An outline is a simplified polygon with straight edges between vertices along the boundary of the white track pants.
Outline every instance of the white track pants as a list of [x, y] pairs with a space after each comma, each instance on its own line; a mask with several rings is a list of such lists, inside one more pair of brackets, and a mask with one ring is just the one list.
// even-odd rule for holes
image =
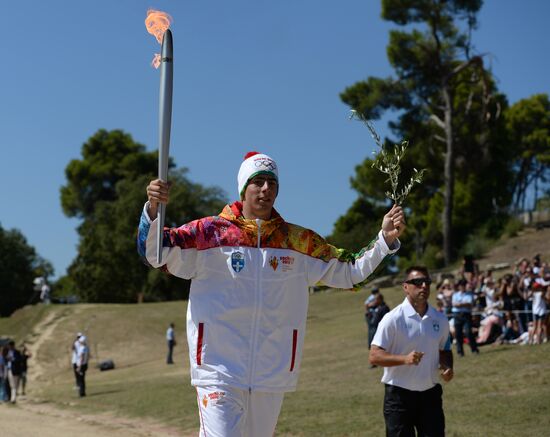
[[196, 387], [200, 421], [200, 437], [273, 437], [285, 393], [252, 392], [231, 387], [206, 386], [204, 387]]

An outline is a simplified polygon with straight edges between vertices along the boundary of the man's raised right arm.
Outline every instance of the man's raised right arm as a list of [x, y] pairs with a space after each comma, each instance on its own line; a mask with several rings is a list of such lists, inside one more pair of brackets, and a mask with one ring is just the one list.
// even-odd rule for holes
[[173, 275], [186, 279], [192, 279], [196, 273], [196, 266], [197, 252], [195, 244], [195, 231], [193, 223], [186, 224], [178, 228], [164, 228], [163, 247], [163, 262], [160, 266], [156, 261], [157, 226], [153, 225], [157, 217], [159, 203], [168, 204], [170, 184], [157, 179], [150, 182], [146, 190], [148, 200], [143, 209], [139, 225], [137, 239], [138, 253], [147, 265], [157, 268], [161, 267]]
[[159, 203], [167, 204], [169, 200], [169, 192], [171, 184], [158, 179], [155, 180], [151, 181], [147, 187], [148, 206], [147, 211], [150, 219], [153, 220], [157, 217]]

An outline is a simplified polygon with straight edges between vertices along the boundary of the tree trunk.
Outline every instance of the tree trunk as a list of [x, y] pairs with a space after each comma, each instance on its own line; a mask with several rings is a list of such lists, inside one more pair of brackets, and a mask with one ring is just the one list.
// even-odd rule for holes
[[445, 105], [444, 117], [446, 148], [444, 167], [444, 182], [445, 186], [444, 203], [444, 207], [442, 217], [444, 261], [446, 266], [450, 265], [452, 258], [452, 218], [454, 195], [454, 184], [455, 180], [454, 173], [454, 147], [453, 128], [452, 124], [453, 114], [452, 100], [448, 84], [445, 84], [443, 88], [443, 94]]

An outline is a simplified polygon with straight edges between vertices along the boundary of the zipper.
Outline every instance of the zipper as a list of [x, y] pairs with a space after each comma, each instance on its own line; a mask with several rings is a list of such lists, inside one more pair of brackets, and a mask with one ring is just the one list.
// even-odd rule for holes
[[251, 394], [254, 374], [256, 366], [255, 357], [256, 346], [258, 334], [258, 324], [259, 314], [262, 304], [262, 295], [260, 286], [261, 282], [260, 280], [262, 263], [261, 242], [261, 229], [262, 219], [256, 219], [257, 229], [258, 229], [257, 248], [258, 249], [256, 258], [257, 264], [256, 270], [255, 293], [255, 302], [253, 319], [252, 324], [252, 336], [249, 363], [249, 392]]

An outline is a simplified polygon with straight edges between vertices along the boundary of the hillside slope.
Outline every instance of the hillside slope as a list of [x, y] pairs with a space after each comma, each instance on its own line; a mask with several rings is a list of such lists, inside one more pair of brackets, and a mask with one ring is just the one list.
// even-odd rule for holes
[[540, 254], [544, 260], [550, 261], [550, 228], [546, 228], [539, 230], [532, 228], [527, 228], [520, 232], [518, 236], [510, 238], [504, 238], [500, 241], [479, 261], [481, 270], [488, 266], [503, 263], [513, 264], [523, 257], [525, 257], [531, 260], [535, 254]]
[[[124, 305], [103, 305], [95, 304], [34, 306], [21, 309], [7, 319], [0, 319], [0, 334], [27, 341], [33, 354], [30, 361], [27, 399], [21, 402], [19, 409], [31, 408], [30, 412], [51, 416], [67, 414], [89, 424], [103, 424], [136, 436], [196, 435], [198, 426], [196, 393], [189, 383], [185, 325], [186, 302]], [[311, 296], [300, 381], [297, 392], [287, 394], [277, 429], [277, 436], [383, 436], [381, 369], [369, 369], [363, 306], [368, 290], [357, 292], [320, 292]], [[450, 436], [488, 436], [545, 435], [550, 427], [550, 406], [548, 394], [550, 383], [550, 343], [534, 347], [508, 346], [483, 347], [479, 358], [469, 355], [456, 361], [456, 379], [445, 386], [445, 409]], [[540, 253], [548, 259], [550, 230], [528, 231], [517, 237], [503, 242], [480, 261], [481, 268], [491, 263], [513, 262], [518, 258]], [[88, 397], [80, 400], [73, 389], [74, 379], [70, 365], [70, 347], [77, 331], [84, 331], [90, 340], [92, 361], [88, 376]], [[165, 365], [165, 331], [170, 321], [176, 324], [177, 345], [174, 366]], [[404, 299], [399, 287], [383, 289], [387, 301], [392, 308]], [[117, 369], [102, 373], [93, 366], [104, 359], [113, 359]], [[510, 405], [520, 406], [509, 415]], [[5, 409], [0, 405], [0, 420]]]

